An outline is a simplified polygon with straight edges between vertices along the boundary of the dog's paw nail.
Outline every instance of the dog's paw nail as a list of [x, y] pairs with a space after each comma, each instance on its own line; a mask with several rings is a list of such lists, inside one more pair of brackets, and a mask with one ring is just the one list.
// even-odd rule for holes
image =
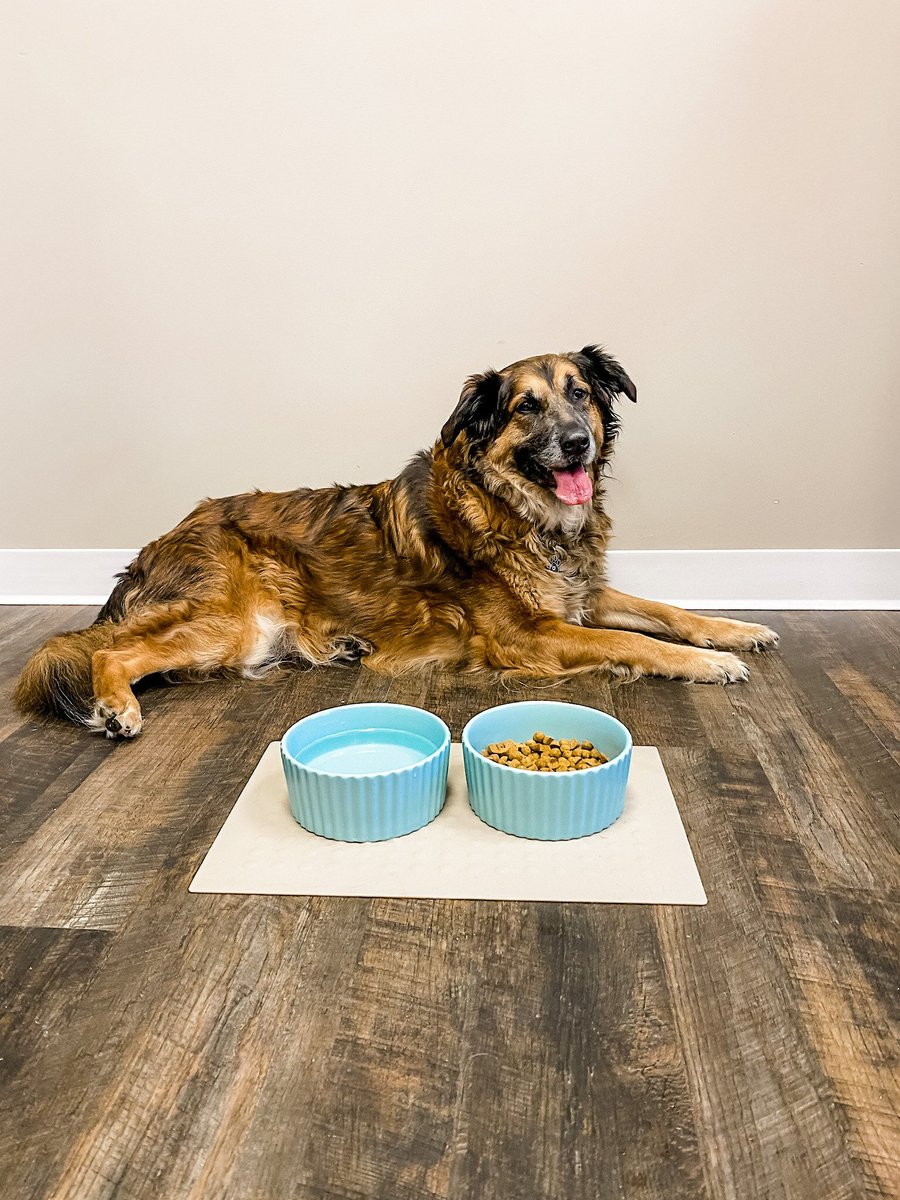
[[696, 681], [719, 684], [727, 684], [746, 681], [749, 676], [749, 671], [745, 663], [733, 654], [722, 652], [713, 652], [704, 656], [697, 673], [691, 677]]
[[103, 734], [109, 739], [125, 738], [130, 739], [140, 733], [142, 726], [141, 710], [134, 705], [128, 704], [119, 706], [114, 702], [97, 702], [92, 716], [87, 726], [95, 732]]
[[752, 631], [752, 649], [757, 651], [775, 648], [779, 643], [779, 635], [773, 630], [765, 626], [755, 626]]
[[729, 654], [723, 656], [725, 661], [722, 661], [723, 683], [744, 682], [749, 678], [749, 669], [746, 664], [735, 656]]

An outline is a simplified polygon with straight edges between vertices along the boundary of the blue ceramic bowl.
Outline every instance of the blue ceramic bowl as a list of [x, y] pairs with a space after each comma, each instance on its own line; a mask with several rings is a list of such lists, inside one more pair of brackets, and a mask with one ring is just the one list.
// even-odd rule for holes
[[[612, 716], [590, 707], [554, 701], [530, 701], [499, 706], [480, 713], [468, 722], [461, 736], [470, 806], [483, 821], [498, 829], [518, 836], [544, 840], [565, 840], [589, 835], [610, 826], [622, 813], [631, 758], [632, 740], [628, 729]], [[608, 757], [609, 762], [585, 770], [560, 773], [530, 772], [500, 764], [483, 757], [482, 752], [489, 744], [510, 739], [519, 742], [528, 741], [537, 730], [557, 738], [589, 740]]]
[[305, 829], [325, 837], [347, 841], [380, 841], [410, 833], [433, 820], [444, 805], [450, 749], [450, 733], [444, 722], [430, 712], [410, 706], [372, 702], [327, 709], [299, 721], [286, 732], [281, 741], [281, 752], [292, 815]]

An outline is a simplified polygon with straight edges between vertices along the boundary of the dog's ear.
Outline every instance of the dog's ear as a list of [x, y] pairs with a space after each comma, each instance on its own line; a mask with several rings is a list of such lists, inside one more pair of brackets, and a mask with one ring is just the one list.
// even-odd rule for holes
[[618, 362], [596, 345], [586, 345], [579, 354], [574, 356], [585, 373], [594, 390], [596, 399], [598, 389], [602, 390], [608, 398], [612, 395], [624, 394], [633, 402], [637, 403], [637, 391], [633, 382]]
[[571, 356], [582, 372], [591, 389], [593, 399], [601, 414], [605, 432], [604, 444], [601, 453], [601, 459], [605, 461], [610, 454], [619, 430], [619, 418], [613, 407], [613, 399], [623, 393], [633, 402], [637, 402], [637, 391], [633, 382], [618, 362], [596, 345], [587, 345], [578, 353]]
[[462, 390], [458, 404], [441, 431], [441, 439], [445, 447], [450, 447], [463, 430], [467, 433], [470, 442], [488, 441], [499, 429], [501, 411], [500, 400], [500, 389], [503, 379], [497, 371], [490, 370], [482, 374], [469, 377]]

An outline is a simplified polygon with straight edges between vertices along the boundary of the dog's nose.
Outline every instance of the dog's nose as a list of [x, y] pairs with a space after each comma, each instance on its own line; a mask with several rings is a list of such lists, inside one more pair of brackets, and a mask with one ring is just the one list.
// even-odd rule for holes
[[588, 449], [590, 442], [587, 434], [580, 432], [575, 432], [564, 435], [560, 439], [560, 447], [564, 454], [572, 456], [576, 456], [584, 454]]

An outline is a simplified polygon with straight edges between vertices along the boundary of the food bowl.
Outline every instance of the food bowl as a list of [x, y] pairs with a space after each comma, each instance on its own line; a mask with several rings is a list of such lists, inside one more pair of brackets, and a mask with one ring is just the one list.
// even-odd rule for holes
[[[461, 735], [470, 806], [487, 825], [517, 836], [543, 840], [566, 840], [593, 834], [611, 825], [622, 813], [632, 751], [632, 738], [627, 728], [611, 715], [590, 707], [554, 701], [534, 701], [508, 704], [485, 710], [468, 722]], [[488, 745], [509, 739], [525, 743], [537, 730], [557, 738], [574, 738], [591, 741], [610, 761], [582, 770], [560, 773], [527, 771], [491, 761], [481, 754]]]
[[280, 746], [292, 815], [305, 829], [328, 838], [358, 842], [381, 841], [413, 832], [435, 819], [444, 804], [451, 738], [446, 724], [430, 712], [406, 705], [368, 702], [324, 710], [299, 721], [284, 734]]

